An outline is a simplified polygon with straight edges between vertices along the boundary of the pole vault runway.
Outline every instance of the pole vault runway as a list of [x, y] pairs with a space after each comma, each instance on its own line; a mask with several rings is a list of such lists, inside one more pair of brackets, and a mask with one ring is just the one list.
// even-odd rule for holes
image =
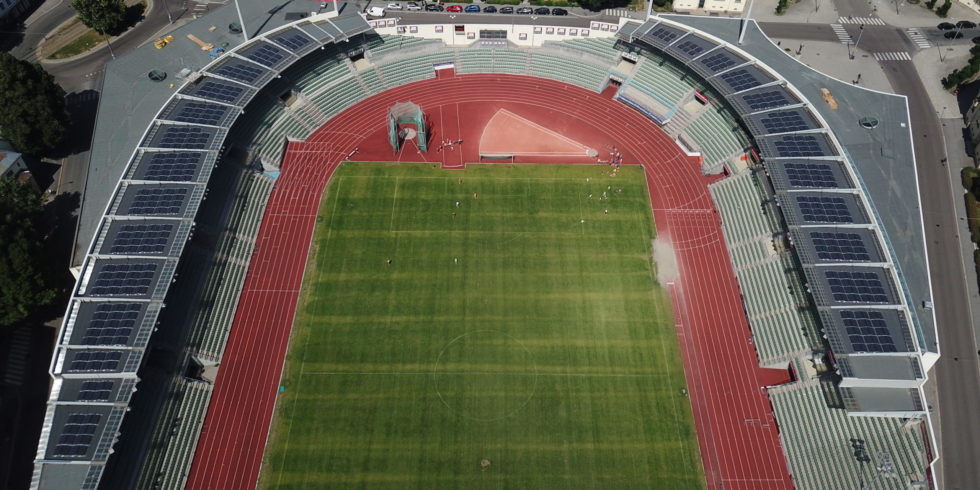
[[[456, 75], [441, 69], [439, 77], [385, 91], [345, 110], [302, 143], [289, 143], [278, 181], [269, 200], [188, 479], [187, 489], [255, 489], [278, 393], [279, 383], [321, 195], [335, 167], [357, 148], [356, 161], [423, 161], [450, 168], [480, 160], [484, 130], [496, 116], [525, 128], [537, 125], [562, 145], [541, 149], [515, 139], [505, 146], [488, 148], [527, 154], [514, 155], [518, 163], [596, 163], [594, 156], [567, 154], [591, 147], [603, 158], [613, 146], [622, 154], [623, 163], [644, 165], [659, 237], [674, 247], [680, 279], [669, 285], [688, 386], [708, 488], [722, 489], [790, 489], [792, 484], [768, 398], [762, 387], [771, 383], [773, 375], [759, 368], [736, 281], [720, 229], [720, 219], [706, 188], [711, 179], [701, 175], [697, 160], [686, 156], [657, 125], [624, 105], [600, 94], [550, 80], [510, 75]], [[396, 156], [388, 145], [385, 115], [390, 107], [401, 100], [419, 104], [433, 125], [428, 152], [405, 148]], [[437, 151], [440, 139], [454, 135], [463, 140], [448, 157]]]

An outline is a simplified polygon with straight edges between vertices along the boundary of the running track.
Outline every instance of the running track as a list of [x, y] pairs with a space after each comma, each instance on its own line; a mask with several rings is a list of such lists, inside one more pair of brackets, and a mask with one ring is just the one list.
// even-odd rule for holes
[[[575, 124], [561, 131], [571, 138], [587, 143], [599, 141], [615, 142], [627, 162], [644, 164], [659, 236], [673, 243], [681, 278], [670, 286], [700, 448], [709, 488], [740, 489], [782, 489], [793, 488], [764, 386], [769, 378], [758, 366], [736, 281], [721, 234], [719, 218], [706, 188], [710, 180], [700, 174], [699, 166], [681, 152], [667, 135], [645, 117], [610, 98], [573, 86], [536, 78], [496, 74], [443, 76], [399, 87], [372, 97], [344, 111], [312, 135], [306, 143], [290, 143], [279, 178], [266, 208], [254, 253], [188, 479], [187, 489], [251, 489], [256, 486], [271, 420], [320, 197], [335, 167], [355, 148], [361, 147], [357, 160], [388, 145], [384, 125], [386, 110], [397, 101], [412, 100], [435, 119], [440, 110], [453, 111], [448, 120], [467, 117], [458, 105], [478, 103], [522, 108], [524, 113], [563, 114]], [[467, 161], [477, 161], [476, 145], [459, 148]], [[465, 118], [459, 136], [471, 139]], [[422, 159], [442, 161], [431, 152]], [[438, 141], [438, 120], [432, 139]]]

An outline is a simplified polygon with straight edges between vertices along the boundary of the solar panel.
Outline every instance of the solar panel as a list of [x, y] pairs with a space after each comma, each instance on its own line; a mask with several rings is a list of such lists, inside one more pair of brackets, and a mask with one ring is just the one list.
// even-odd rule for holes
[[60, 457], [81, 457], [87, 454], [89, 448], [94, 438], [94, 435], [101, 418], [101, 414], [71, 414], [62, 428], [54, 451], [54, 455]]
[[115, 371], [122, 357], [122, 353], [118, 351], [81, 351], [76, 354], [70, 365], [71, 371]]
[[738, 69], [721, 74], [719, 77], [727, 83], [733, 92], [737, 92], [751, 88], [760, 85], [761, 83], [755, 76], [746, 69]]
[[645, 37], [652, 37], [661, 41], [665, 44], [669, 44], [679, 37], [682, 31], [662, 27], [658, 27], [644, 36]]
[[773, 144], [781, 157], [789, 157], [824, 156], [824, 152], [818, 139], [812, 135], [787, 135], [777, 140], [773, 140]]
[[187, 188], [151, 188], [149, 189], [139, 189], [136, 194], [128, 210], [129, 214], [150, 215], [173, 215], [181, 213], [181, 206], [188, 192]]
[[802, 215], [804, 220], [811, 222], [846, 223], [850, 223], [854, 221], [849, 209], [844, 199], [839, 197], [819, 196], [796, 196], [797, 205]]
[[750, 94], [746, 94], [742, 97], [746, 104], [754, 111], [758, 111], [788, 105], [793, 103], [782, 89], [771, 89]]
[[854, 233], [838, 232], [824, 232], [814, 231], [809, 233], [810, 238], [817, 253], [819, 258], [826, 260], [849, 261], [868, 261], [872, 258], [859, 234]]
[[187, 100], [183, 100], [178, 113], [169, 118], [175, 121], [208, 125], [218, 125], [224, 118], [229, 109], [228, 107], [199, 101]]
[[888, 295], [877, 274], [873, 272], [853, 271], [831, 271], [824, 272], [828, 285], [835, 301], [843, 302], [886, 303], [888, 299]]
[[158, 265], [154, 263], [124, 263], [120, 264], [106, 264], [99, 271], [90, 289], [90, 294], [97, 295], [117, 295], [121, 296], [144, 295], [148, 293]]
[[232, 61], [227, 62], [212, 71], [217, 74], [231, 79], [240, 81], [251, 84], [260, 78], [266, 71], [255, 66], [241, 61], [232, 59]]
[[95, 311], [85, 331], [81, 344], [86, 345], [126, 345], [142, 310], [142, 306], [137, 303], [108, 303], [99, 305]]
[[848, 336], [854, 350], [864, 352], [897, 352], [898, 350], [893, 339], [890, 334], [883, 313], [875, 311], [853, 311], [843, 310], [840, 314]]
[[194, 96], [197, 96], [223, 102], [232, 103], [242, 94], [244, 88], [239, 86], [212, 80], [206, 80], [199, 83], [198, 87], [193, 91]]
[[114, 382], [110, 380], [99, 380], [95, 381], [87, 381], [83, 382], [78, 394], [78, 400], [83, 401], [108, 401], [114, 384]]
[[270, 45], [263, 43], [252, 49], [246, 50], [243, 54], [246, 58], [266, 66], [270, 67], [274, 66], [284, 58], [285, 53], [278, 49]]
[[162, 152], [158, 153], [153, 153], [147, 164], [147, 168], [141, 180], [166, 181], [187, 181], [192, 180], [198, 171], [203, 154], [196, 152]]
[[164, 253], [175, 225], [169, 224], [153, 223], [155, 224], [127, 224], [120, 227], [112, 241], [110, 249], [110, 254], [123, 254], [132, 255], [139, 254], [150, 255], [154, 254], [158, 255]]
[[764, 115], [760, 119], [768, 133], [776, 133], [800, 131], [814, 128], [796, 111], [775, 111]]
[[157, 142], [153, 143], [152, 146], [160, 148], [187, 149], [202, 149], [206, 148], [210, 139], [210, 133], [203, 128], [187, 126], [166, 126], [162, 135]]
[[295, 52], [300, 50], [304, 46], [308, 45], [311, 41], [308, 37], [298, 33], [279, 36], [274, 38], [275, 42], [280, 45]]
[[698, 61], [706, 66], [710, 70], [713, 72], [718, 72], [736, 65], [739, 61], [729, 53], [723, 50], [719, 50], [722, 51], [716, 54], [708, 55]]
[[783, 167], [791, 185], [795, 187], [828, 188], [835, 188], [839, 187], [832, 166], [825, 163], [797, 162], [785, 163]]
[[689, 40], [684, 40], [676, 45], [674, 48], [686, 54], [691, 58], [693, 58], [705, 51], [705, 47], [700, 45], [699, 43], [693, 42]]

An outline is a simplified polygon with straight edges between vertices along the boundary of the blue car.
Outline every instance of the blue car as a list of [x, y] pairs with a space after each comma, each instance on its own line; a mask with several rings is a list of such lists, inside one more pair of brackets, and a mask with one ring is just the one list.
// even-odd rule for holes
[[464, 12], [471, 13], [479, 13], [481, 10], [480, 6], [476, 5], [468, 5], [464, 10]]

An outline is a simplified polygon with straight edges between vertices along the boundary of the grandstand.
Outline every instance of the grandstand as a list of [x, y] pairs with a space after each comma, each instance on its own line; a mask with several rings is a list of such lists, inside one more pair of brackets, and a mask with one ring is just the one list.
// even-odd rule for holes
[[[496, 73], [545, 78], [600, 92], [617, 82], [616, 98], [651, 118], [682, 143], [701, 154], [704, 174], [728, 173], [711, 187], [761, 367], [791, 369], [795, 382], [769, 390], [795, 486], [824, 489], [829, 476], [844, 489], [872, 480], [890, 488], [931, 479], [930, 421], [920, 393], [932, 357], [897, 261], [856, 168], [818, 112], [778, 72], [736, 47], [667, 18], [638, 24], [621, 21], [619, 31], [593, 32], [593, 37], [523, 43], [461, 45], [398, 33], [397, 27], [374, 27], [357, 15], [330, 19], [321, 16], [273, 26], [188, 78], [174, 96], [159, 97], [158, 114], [145, 122], [146, 134], [132, 139], [132, 153], [91, 244], [63, 326], [51, 370], [54, 382], [33, 480], [33, 488], [95, 488], [101, 480], [115, 443], [137, 380], [164, 301], [184, 305], [189, 327], [179, 348], [186, 364], [200, 365], [205, 372], [220, 362], [265, 206], [288, 140], [305, 140], [319, 127], [351, 106], [385, 90], [434, 77], [433, 65], [452, 62], [458, 74]], [[120, 441], [149, 449], [138, 478], [142, 487], [179, 489], [184, 483], [212, 389], [208, 378], [188, 376], [183, 368], [158, 389], [166, 393], [147, 443]], [[204, 264], [200, 292], [167, 293], [179, 262]], [[122, 314], [132, 326], [126, 339], [87, 341], [102, 315]], [[125, 225], [163, 233], [162, 248], [124, 251]], [[216, 192], [211, 174], [217, 161], [230, 163], [229, 146], [241, 151], [242, 164], [225, 185], [232, 190], [226, 195]], [[184, 247], [192, 232], [211, 235], [213, 248]], [[228, 204], [197, 212], [208, 188]], [[860, 282], [877, 291], [875, 298], [855, 294], [852, 285]], [[711, 95], [708, 104], [692, 106], [695, 91]], [[859, 439], [866, 458], [853, 458], [853, 439]], [[870, 325], [881, 330], [874, 336], [860, 333]]]

